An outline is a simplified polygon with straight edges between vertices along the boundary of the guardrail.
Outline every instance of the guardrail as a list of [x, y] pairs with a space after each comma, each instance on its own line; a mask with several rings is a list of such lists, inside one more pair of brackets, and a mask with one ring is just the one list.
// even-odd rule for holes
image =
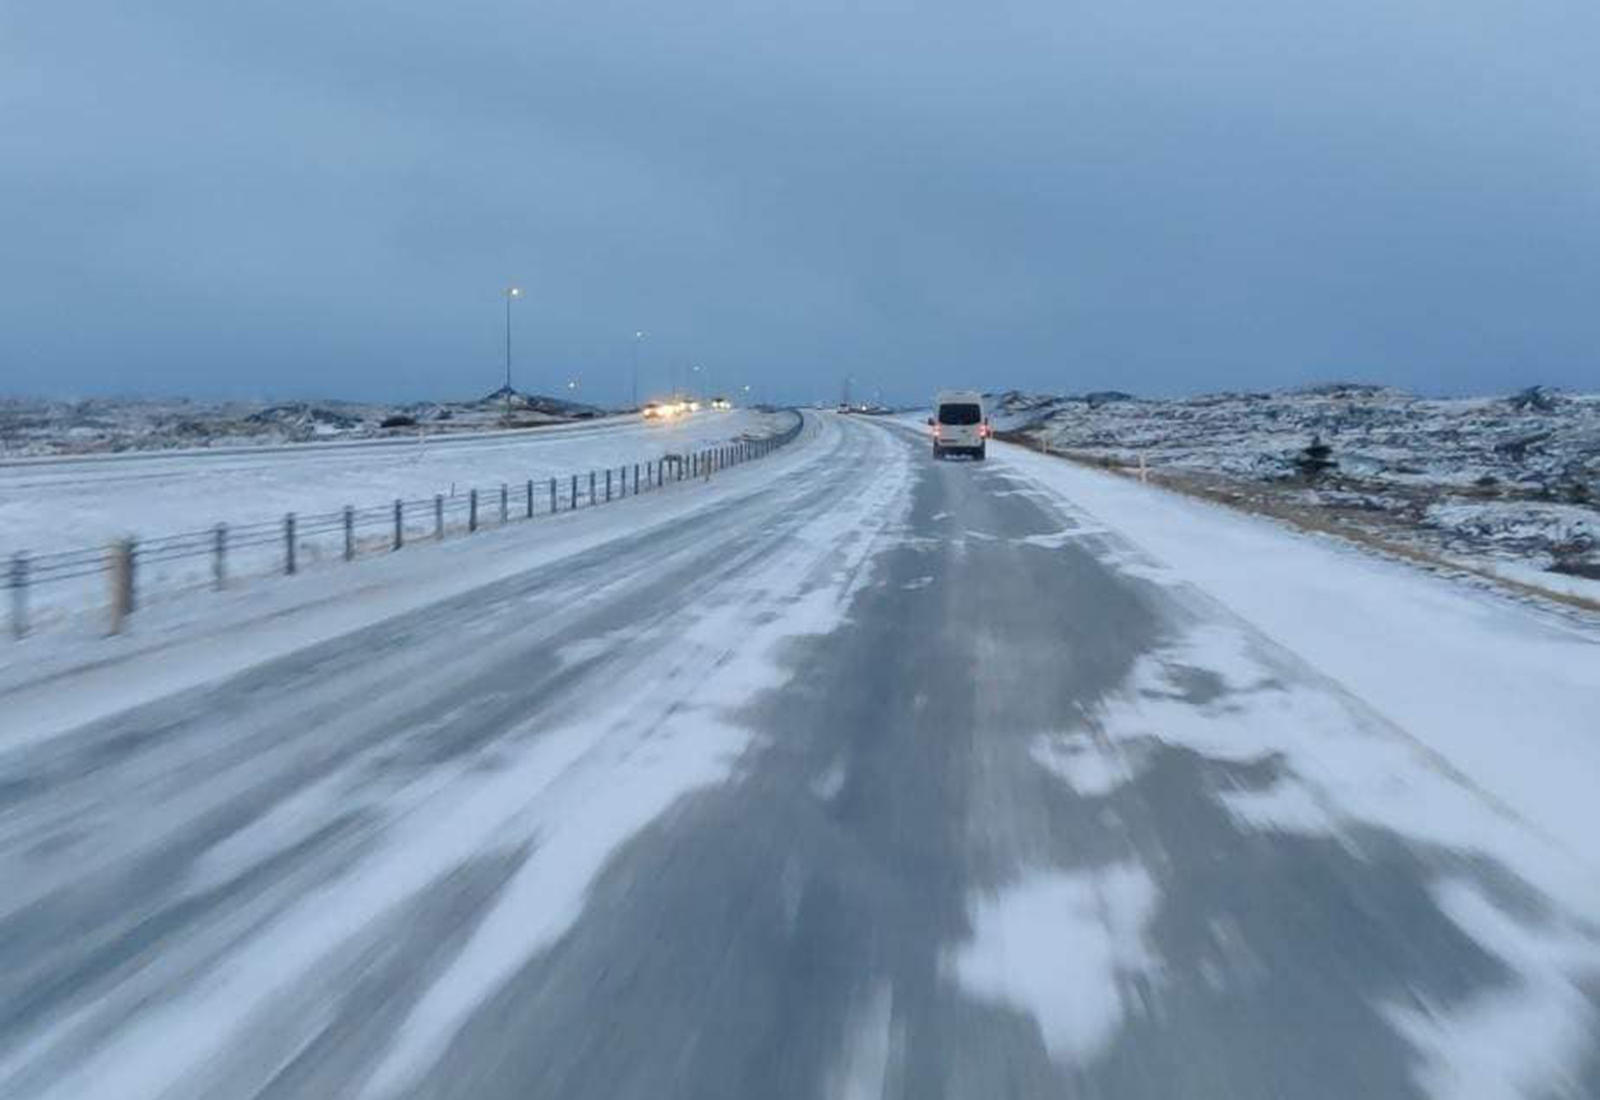
[[209, 587], [219, 590], [230, 584], [230, 566], [242, 552], [257, 551], [274, 559], [270, 571], [294, 576], [308, 559], [323, 559], [331, 553], [346, 563], [375, 553], [399, 551], [412, 542], [442, 541], [449, 536], [615, 502], [684, 482], [707, 480], [715, 473], [765, 456], [795, 439], [805, 424], [798, 413], [792, 427], [772, 436], [735, 440], [721, 445], [564, 477], [533, 478], [419, 498], [398, 498], [382, 505], [308, 514], [289, 512], [280, 520], [231, 525], [221, 522], [208, 528], [147, 539], [125, 538], [108, 545], [34, 555], [20, 550], [11, 556], [5, 575], [10, 635], [19, 641], [30, 633], [30, 595], [40, 587], [107, 575], [110, 632], [119, 632], [148, 590], [140, 576], [163, 563], [209, 558]]

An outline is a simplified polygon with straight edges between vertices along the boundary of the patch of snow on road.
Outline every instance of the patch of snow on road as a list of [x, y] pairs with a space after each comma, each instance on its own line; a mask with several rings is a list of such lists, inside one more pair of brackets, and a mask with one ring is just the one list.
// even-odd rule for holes
[[189, 870], [189, 889], [196, 894], [219, 887], [253, 867], [263, 863], [311, 835], [341, 811], [348, 812], [364, 803], [359, 792], [350, 791], [350, 776], [336, 773], [313, 783], [273, 806], [269, 811], [212, 846], [197, 859]]
[[[1241, 626], [1210, 625], [1141, 659], [1122, 691], [1103, 706], [1098, 725], [1113, 742], [1162, 742], [1189, 748], [1212, 760], [1251, 765], [1272, 759], [1281, 773], [1266, 791], [1217, 791], [1218, 799], [1242, 826], [1342, 835], [1352, 823], [1366, 823], [1440, 849], [1484, 853], [1528, 880], [1536, 889], [1563, 900], [1574, 912], [1600, 912], [1600, 886], [1558, 845], [1444, 759], [1287, 652]], [[1210, 673], [1214, 698], [1196, 698], [1196, 673]]]
[[1529, 1096], [1575, 1096], [1584, 1092], [1582, 1061], [1598, 1022], [1594, 1005], [1579, 987], [1579, 981], [1600, 976], [1600, 955], [1593, 940], [1552, 925], [1536, 926], [1521, 922], [1495, 906], [1469, 884], [1453, 881], [1434, 890], [1440, 908], [1483, 948], [1502, 959], [1518, 976], [1515, 984], [1484, 994], [1453, 1010], [1408, 1004], [1391, 1007], [1388, 1015], [1424, 1058], [1417, 1082], [1439, 1100], [1509, 1100]]
[[847, 1026], [845, 1048], [839, 1064], [834, 1068], [824, 1093], [828, 1100], [882, 1100], [893, 1054], [903, 1043], [903, 1035], [897, 1034], [892, 1021], [892, 991], [886, 984], [878, 986], [853, 1014]]
[[556, 654], [557, 660], [563, 665], [568, 667], [582, 664], [595, 659], [613, 650], [618, 645], [620, 631], [613, 631], [602, 635], [581, 639], [561, 647]]
[[1058, 549], [1087, 536], [1104, 533], [1104, 529], [1087, 526], [1071, 526], [1050, 534], [1030, 535], [1012, 540], [1017, 543], [1047, 549]]
[[536, 850], [508, 884], [449, 970], [428, 990], [396, 1037], [389, 1060], [375, 1073], [370, 1090], [375, 1095], [400, 1087], [431, 1064], [467, 1017], [506, 980], [573, 925], [581, 915], [590, 887], [614, 850], [689, 792], [725, 780], [749, 737], [747, 731], [698, 717], [669, 722], [649, 733], [648, 742], [667, 750], [648, 754], [625, 750], [595, 752], [590, 759], [574, 762], [573, 780], [550, 797], [506, 818], [493, 841], [501, 846], [536, 838]]
[[1061, 736], [1052, 733], [1036, 737], [1030, 747], [1030, 755], [1036, 763], [1062, 779], [1078, 794], [1085, 797], [1101, 797], [1133, 778], [1134, 769], [1122, 751], [1082, 735]]
[[1093, 1056], [1110, 1039], [1129, 1010], [1127, 983], [1132, 974], [1151, 971], [1156, 964], [1145, 942], [1144, 929], [1155, 911], [1159, 894], [1146, 870], [1134, 864], [1121, 864], [1094, 871], [1069, 873], [1049, 872], [1012, 885], [993, 896], [979, 896], [971, 905], [973, 938], [946, 958], [949, 973], [973, 996], [1011, 1006], [1034, 1017], [1051, 1058], [1062, 1063], [1078, 1062]]
[[1235, 820], [1251, 829], [1324, 836], [1338, 830], [1338, 819], [1317, 798], [1312, 789], [1300, 783], [1286, 779], [1282, 779], [1263, 790], [1222, 792], [1218, 797]]
[[847, 777], [847, 773], [844, 759], [841, 757], [834, 760], [824, 772], [813, 780], [811, 787], [813, 794], [822, 801], [831, 802], [841, 793]]

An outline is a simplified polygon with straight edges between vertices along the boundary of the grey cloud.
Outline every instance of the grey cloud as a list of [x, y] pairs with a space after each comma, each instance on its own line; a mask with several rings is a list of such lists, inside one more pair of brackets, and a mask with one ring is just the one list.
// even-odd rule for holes
[[1356, 375], [1436, 391], [1600, 385], [1592, 288], [1600, 283], [1600, 85], [1582, 45], [1600, 35], [1600, 12], [1581, 4], [1217, 2], [938, 4], [289, 2], [11, 6], [0, 19], [0, 123], [9, 147], [0, 181], [0, 390], [396, 395], [475, 393], [497, 383], [500, 287], [515, 278], [530, 290], [517, 312], [520, 381], [543, 388], [574, 372], [598, 398], [624, 396], [629, 333], [647, 330], [647, 385], [661, 385], [670, 362], [695, 360], [787, 399], [834, 395], [843, 376], [904, 399], [943, 383], [1178, 392]]

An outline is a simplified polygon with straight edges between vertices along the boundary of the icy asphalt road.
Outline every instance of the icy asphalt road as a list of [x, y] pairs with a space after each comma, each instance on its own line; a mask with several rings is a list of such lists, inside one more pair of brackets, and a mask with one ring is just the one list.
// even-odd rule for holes
[[[1593, 997], [1551, 979], [1592, 946], [1593, 929], [1437, 822], [1482, 822], [1502, 852], [1540, 843], [1361, 702], [1000, 462], [932, 464], [921, 440], [888, 425], [827, 417], [800, 473], [573, 561], [560, 562], [0, 757], [0, 1097], [146, 1097], [1329, 1097], [1491, 1096], [1502, 1079], [1529, 1095], [1600, 1095]], [[1338, 762], [1310, 783], [1296, 764], [1320, 754]]]

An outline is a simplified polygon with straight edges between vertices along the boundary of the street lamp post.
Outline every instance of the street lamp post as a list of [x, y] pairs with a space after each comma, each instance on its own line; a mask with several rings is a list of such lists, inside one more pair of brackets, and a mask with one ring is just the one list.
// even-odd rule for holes
[[636, 411], [639, 407], [639, 365], [640, 345], [645, 335], [642, 331], [636, 331], [633, 338], [632, 373], [632, 405]]
[[511, 286], [505, 291], [505, 372], [504, 395], [506, 415], [509, 419], [510, 412], [510, 399], [512, 391], [512, 380], [511, 305], [512, 301], [521, 297], [522, 291], [519, 287]]

